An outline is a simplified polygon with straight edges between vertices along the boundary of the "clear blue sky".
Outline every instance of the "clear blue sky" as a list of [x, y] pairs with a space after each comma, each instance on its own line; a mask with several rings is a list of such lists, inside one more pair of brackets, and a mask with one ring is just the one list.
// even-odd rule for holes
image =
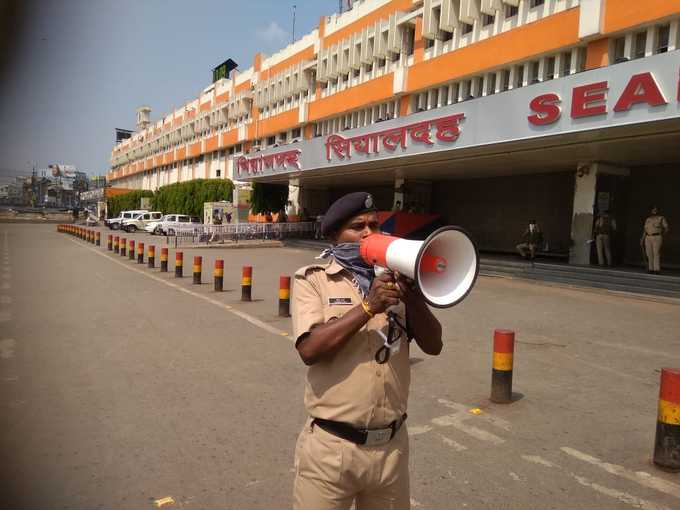
[[[338, 8], [338, 0], [47, 0], [38, 1], [22, 0], [26, 7], [19, 11], [22, 19], [10, 21], [14, 31], [8, 39], [13, 43], [5, 53], [5, 68], [0, 70], [0, 177], [16, 172], [27, 173], [33, 161], [41, 169], [52, 163], [72, 164], [90, 174], [104, 174], [109, 168], [109, 156], [114, 143], [114, 127], [134, 129], [137, 106], [151, 106], [153, 120], [194, 98], [210, 83], [212, 68], [228, 58], [234, 59], [244, 71], [251, 66], [255, 52], [273, 53], [290, 42], [292, 37], [292, 5], [296, 4], [296, 39], [317, 27], [320, 16], [333, 14]], [[0, 17], [3, 5], [0, 0]]]

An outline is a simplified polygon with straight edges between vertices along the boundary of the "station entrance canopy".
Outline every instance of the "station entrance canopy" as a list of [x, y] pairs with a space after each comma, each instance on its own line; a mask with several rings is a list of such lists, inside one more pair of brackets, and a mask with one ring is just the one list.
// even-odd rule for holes
[[578, 139], [582, 144], [591, 138], [589, 134], [608, 129], [635, 126], [652, 127], [654, 122], [670, 122], [677, 130], [680, 119], [680, 52], [674, 51], [569, 76], [406, 116], [359, 128], [234, 158], [233, 163], [235, 179], [247, 181], [281, 182], [293, 178], [318, 177], [330, 172], [359, 175], [365, 168], [390, 166], [413, 160], [418, 161], [430, 154], [453, 160], [468, 149], [483, 149], [510, 142], [532, 142], [539, 145], [548, 137]]

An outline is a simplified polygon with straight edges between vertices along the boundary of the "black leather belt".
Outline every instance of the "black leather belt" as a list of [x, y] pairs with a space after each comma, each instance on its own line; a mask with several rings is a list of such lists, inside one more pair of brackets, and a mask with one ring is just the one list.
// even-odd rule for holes
[[390, 441], [395, 435], [407, 418], [407, 414], [404, 414], [401, 418], [390, 423], [387, 428], [379, 429], [359, 429], [345, 423], [317, 418], [312, 419], [312, 424], [317, 425], [324, 430], [329, 433], [352, 442], [359, 445], [372, 446], [383, 445]]
[[651, 234], [646, 234], [649, 236], [659, 236], [662, 234], [658, 233], [655, 233]]

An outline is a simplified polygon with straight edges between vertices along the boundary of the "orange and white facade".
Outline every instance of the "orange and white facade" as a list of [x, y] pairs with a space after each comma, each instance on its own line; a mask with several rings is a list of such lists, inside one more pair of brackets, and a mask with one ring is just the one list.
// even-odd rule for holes
[[440, 214], [448, 222], [462, 224], [474, 233], [483, 250], [510, 251], [527, 218], [537, 219], [550, 239], [576, 263], [588, 263], [593, 214], [598, 210], [611, 210], [628, 226], [620, 248], [626, 261], [634, 258], [631, 238], [639, 215], [647, 212], [649, 202], [660, 200], [665, 208], [677, 207], [663, 197], [657, 182], [677, 182], [672, 170], [680, 161], [680, 1], [670, 0], [356, 0], [351, 11], [322, 18], [317, 29], [270, 57], [257, 54], [251, 67], [207, 87], [201, 95], [114, 147], [108, 179], [116, 187], [149, 189], [198, 178], [230, 178], [234, 180], [286, 183], [290, 186], [290, 217], [321, 213], [338, 194], [355, 189], [371, 190], [382, 209], [410, 206], [423, 212]]

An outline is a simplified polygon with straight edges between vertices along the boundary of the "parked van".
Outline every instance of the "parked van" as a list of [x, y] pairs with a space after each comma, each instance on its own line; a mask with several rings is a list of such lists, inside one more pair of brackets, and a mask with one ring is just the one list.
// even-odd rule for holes
[[168, 235], [172, 236], [179, 231], [189, 231], [202, 225], [199, 217], [180, 214], [168, 214], [160, 221], [153, 224], [153, 233]]
[[128, 211], [121, 211], [118, 217], [110, 219], [105, 220], [105, 225], [113, 230], [118, 230], [121, 228], [123, 220], [130, 220], [141, 214], [149, 212], [148, 210], [132, 210]]
[[132, 219], [126, 219], [122, 220], [122, 229], [128, 232], [135, 232], [138, 230], [145, 230], [147, 224], [153, 222], [158, 221], [163, 217], [162, 212], [147, 212], [139, 214]]

